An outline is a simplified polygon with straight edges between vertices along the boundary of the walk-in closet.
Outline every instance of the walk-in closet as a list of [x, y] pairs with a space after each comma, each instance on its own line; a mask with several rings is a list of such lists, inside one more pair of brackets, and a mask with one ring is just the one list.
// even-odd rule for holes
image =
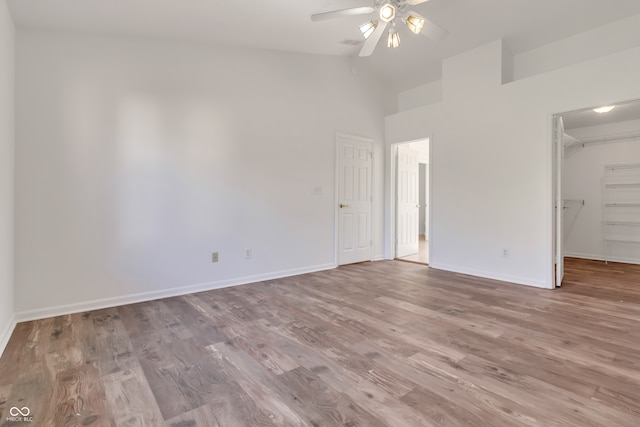
[[640, 264], [640, 101], [611, 105], [601, 109], [591, 109], [562, 115], [564, 126], [564, 163], [562, 169], [562, 179], [564, 256], [616, 262]]

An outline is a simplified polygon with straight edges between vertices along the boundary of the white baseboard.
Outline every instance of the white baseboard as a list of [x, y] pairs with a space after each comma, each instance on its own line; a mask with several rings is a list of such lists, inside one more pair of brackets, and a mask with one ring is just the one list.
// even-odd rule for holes
[[12, 334], [14, 330], [17, 323], [14, 314], [9, 319], [4, 329], [0, 330], [0, 357], [1, 357]]
[[38, 309], [22, 311], [15, 314], [15, 320], [21, 322], [101, 309], [142, 302], [212, 290], [293, 276], [298, 275], [333, 269], [337, 267], [334, 263], [275, 272], [225, 280], [192, 285], [188, 286], [134, 294], [108, 298]]
[[550, 285], [544, 281], [543, 281], [515, 276], [496, 274], [496, 273], [479, 270], [471, 269], [463, 267], [437, 263], [430, 263], [431, 268], [479, 277], [484, 278], [518, 284], [540, 288], [551, 289]]
[[566, 250], [564, 254], [566, 259], [566, 257], [574, 258], [591, 260], [604, 261], [604, 257], [600, 254], [589, 254], [573, 252], [566, 252]]
[[565, 252], [565, 257], [569, 257], [583, 259], [601, 261], [606, 261], [623, 263], [634, 264], [640, 264], [640, 260], [636, 258], [612, 257], [605, 258], [602, 254], [589, 254], [569, 252]]

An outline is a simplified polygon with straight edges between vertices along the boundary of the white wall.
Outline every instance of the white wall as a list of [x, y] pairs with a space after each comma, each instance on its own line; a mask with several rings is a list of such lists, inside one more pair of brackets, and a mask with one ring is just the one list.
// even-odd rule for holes
[[15, 33], [14, 26], [9, 13], [6, 2], [0, 2], [0, 356], [15, 326], [14, 315], [13, 242], [14, 194], [14, 37]]
[[[616, 22], [605, 25], [528, 51], [513, 55], [506, 49], [502, 49], [502, 84], [555, 70], [635, 47], [640, 45], [640, 33], [636, 30], [640, 25], [640, 15], [634, 15]], [[399, 93], [397, 97], [397, 112], [403, 112], [415, 108], [440, 102], [443, 98], [442, 80], [436, 80]]]
[[625, 19], [596, 28], [540, 47], [520, 54], [513, 57], [513, 78], [517, 80], [587, 61], [610, 54], [632, 48], [640, 45], [640, 15], [633, 15]]
[[442, 101], [442, 80], [437, 80], [406, 91], [400, 92], [397, 97], [397, 112], [401, 112], [422, 106], [437, 103]]
[[[640, 97], [640, 48], [634, 48], [502, 85], [502, 42], [497, 41], [445, 61], [443, 68], [443, 102], [388, 116], [386, 120], [386, 143], [390, 152], [389, 144], [431, 136], [432, 198], [432, 216], [430, 265], [433, 267], [542, 287], [552, 287], [552, 137], [552, 114]], [[390, 254], [391, 226], [388, 220], [385, 225], [387, 249], [386, 254]], [[502, 257], [502, 248], [509, 249], [509, 258]], [[386, 205], [386, 214], [389, 219], [391, 207]], [[388, 184], [384, 190], [390, 192]]]
[[[611, 143], [592, 143], [577, 151], [567, 150], [563, 172], [563, 195], [565, 199], [585, 199], [585, 205], [569, 204], [564, 214], [565, 255], [591, 259], [605, 259], [603, 240], [603, 192], [602, 181], [605, 165], [640, 163], [640, 140]], [[640, 131], [640, 119], [606, 125], [572, 129], [568, 131], [569, 135], [579, 138], [600, 137]], [[611, 260], [640, 263], [640, 245], [625, 243], [610, 243], [607, 252], [607, 258]], [[622, 228], [622, 232], [631, 232]]]
[[[353, 75], [347, 58], [248, 50], [20, 30], [17, 35], [16, 254], [16, 311], [21, 319], [48, 315], [334, 267], [334, 187], [335, 133], [339, 131], [374, 138], [374, 252], [379, 259], [383, 257], [383, 93], [378, 90], [379, 82], [363, 73]], [[211, 263], [211, 252], [220, 252], [220, 263]], [[244, 260], [246, 248], [252, 248], [253, 259]]]

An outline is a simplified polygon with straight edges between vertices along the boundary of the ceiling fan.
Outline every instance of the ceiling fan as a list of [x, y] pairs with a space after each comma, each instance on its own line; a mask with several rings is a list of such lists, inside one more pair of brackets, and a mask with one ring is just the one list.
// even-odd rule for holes
[[390, 49], [400, 46], [400, 37], [396, 28], [396, 23], [404, 23], [414, 34], [422, 34], [434, 40], [441, 40], [447, 36], [448, 32], [436, 24], [413, 11], [407, 9], [412, 6], [424, 3], [429, 0], [374, 0], [373, 6], [363, 6], [316, 13], [311, 15], [311, 21], [319, 21], [348, 16], [369, 14], [376, 12], [377, 17], [360, 25], [360, 29], [366, 40], [358, 56], [370, 56], [386, 30], [389, 26], [387, 44]]

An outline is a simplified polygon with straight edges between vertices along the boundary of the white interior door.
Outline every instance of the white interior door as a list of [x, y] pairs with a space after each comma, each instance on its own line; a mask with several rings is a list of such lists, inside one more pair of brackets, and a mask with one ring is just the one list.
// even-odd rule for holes
[[337, 139], [337, 193], [338, 237], [338, 264], [341, 265], [372, 260], [372, 196], [372, 141], [361, 138], [339, 135]]
[[555, 132], [555, 158], [556, 162], [555, 169], [555, 257], [555, 286], [561, 286], [564, 275], [564, 255], [563, 242], [564, 238], [563, 225], [563, 205], [564, 205], [562, 188], [564, 156], [564, 126], [562, 117], [556, 115]]
[[397, 239], [397, 244], [396, 257], [402, 257], [418, 253], [419, 249], [419, 152], [399, 144], [397, 151], [397, 229], [396, 235]]

